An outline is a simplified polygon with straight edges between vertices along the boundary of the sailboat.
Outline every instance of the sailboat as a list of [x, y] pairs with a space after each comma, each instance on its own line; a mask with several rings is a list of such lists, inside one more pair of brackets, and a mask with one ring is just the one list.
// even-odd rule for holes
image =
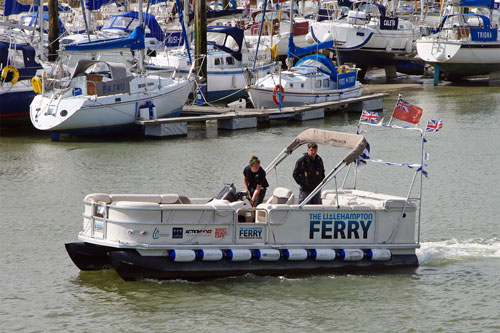
[[[451, 12], [445, 13], [435, 33], [417, 40], [417, 49], [419, 57], [434, 66], [439, 66], [439, 71], [444, 73], [448, 79], [477, 75], [484, 75], [494, 72], [500, 71], [500, 49], [499, 24], [491, 21], [492, 13], [496, 3], [492, 0], [461, 0], [460, 2], [454, 1], [450, 3]], [[489, 12], [489, 17], [472, 11], [465, 13], [463, 8], [486, 8]]]
[[309, 39], [316, 43], [332, 40], [337, 51], [344, 62], [351, 62], [363, 68], [391, 65], [395, 64], [395, 55], [410, 55], [415, 52], [414, 47], [414, 42], [420, 34], [419, 27], [407, 19], [388, 14], [386, 6], [370, 1], [355, 2], [347, 13], [336, 19], [311, 23]]
[[[137, 120], [178, 115], [189, 94], [193, 90], [194, 78], [172, 78], [151, 74], [132, 74], [123, 63], [116, 63], [93, 60], [80, 60], [77, 65], [67, 86], [47, 92], [43, 92], [35, 97], [30, 107], [30, 115], [32, 123], [38, 130], [57, 131], [81, 134], [102, 134], [106, 132], [129, 128]], [[90, 42], [88, 47], [95, 47], [101, 43], [103, 48], [107, 47], [112, 49], [125, 45], [131, 49], [144, 50], [144, 29], [139, 25], [128, 38], [105, 42]]]

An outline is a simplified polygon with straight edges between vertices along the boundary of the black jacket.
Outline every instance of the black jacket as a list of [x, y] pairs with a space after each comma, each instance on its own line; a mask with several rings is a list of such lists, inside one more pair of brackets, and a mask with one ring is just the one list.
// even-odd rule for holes
[[320, 156], [316, 154], [316, 158], [314, 160], [305, 152], [303, 156], [297, 160], [293, 173], [293, 177], [299, 186], [301, 191], [310, 192], [316, 188], [321, 182], [325, 177], [325, 172], [323, 162]]

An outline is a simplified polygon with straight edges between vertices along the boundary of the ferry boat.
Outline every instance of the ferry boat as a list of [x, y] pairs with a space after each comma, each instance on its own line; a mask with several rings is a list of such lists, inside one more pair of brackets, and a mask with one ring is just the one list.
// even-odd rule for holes
[[[288, 188], [276, 187], [265, 202], [252, 209], [247, 192], [237, 191], [234, 185], [225, 185], [218, 195], [202, 203], [195, 203], [194, 199], [176, 194], [114, 194], [96, 193], [87, 195], [84, 200], [83, 228], [78, 235], [79, 242], [67, 243], [65, 248], [73, 261], [80, 270], [98, 270], [111, 267], [125, 280], [158, 279], [177, 279], [198, 280], [208, 278], [243, 275], [250, 273], [258, 275], [282, 275], [328, 273], [363, 270], [386, 270], [396, 268], [414, 268], [419, 265], [415, 251], [419, 246], [421, 187], [417, 198], [411, 196], [417, 175], [423, 173], [423, 141], [417, 145], [422, 147], [422, 162], [411, 166], [415, 172], [406, 197], [357, 189], [355, 180], [354, 187], [338, 186], [336, 181], [331, 189], [324, 188], [330, 181], [345, 172], [346, 179], [356, 180], [356, 166], [368, 158], [369, 144], [363, 135], [310, 128], [300, 133], [288, 146], [284, 148], [266, 169], [268, 172], [278, 167], [282, 161], [303, 145], [311, 142], [344, 149], [346, 153], [311, 194], [301, 204], [297, 202], [297, 194]], [[321, 190], [322, 205], [309, 205], [309, 200]], [[393, 125], [373, 125], [385, 129], [394, 129]]]

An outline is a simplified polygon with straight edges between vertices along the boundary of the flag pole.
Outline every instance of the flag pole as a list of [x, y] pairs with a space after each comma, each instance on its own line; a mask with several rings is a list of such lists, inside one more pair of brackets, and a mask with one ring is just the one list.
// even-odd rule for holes
[[[389, 127], [392, 126], [392, 122], [393, 118], [394, 108], [391, 114], [391, 117], [389, 121]], [[398, 101], [402, 99], [402, 95], [400, 92], [398, 95], [398, 99], [396, 103], [396, 107], [397, 105]]]

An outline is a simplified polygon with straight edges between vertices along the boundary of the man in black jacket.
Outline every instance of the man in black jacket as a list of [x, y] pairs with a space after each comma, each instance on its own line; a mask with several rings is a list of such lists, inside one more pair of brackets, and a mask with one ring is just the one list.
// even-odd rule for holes
[[[293, 173], [293, 177], [300, 187], [299, 200], [299, 204], [317, 187], [325, 177], [325, 172], [323, 162], [320, 156], [317, 155], [318, 147], [316, 143], [309, 143], [307, 153], [297, 160]], [[311, 198], [308, 204], [321, 204], [321, 194], [319, 191], [315, 196]]]

